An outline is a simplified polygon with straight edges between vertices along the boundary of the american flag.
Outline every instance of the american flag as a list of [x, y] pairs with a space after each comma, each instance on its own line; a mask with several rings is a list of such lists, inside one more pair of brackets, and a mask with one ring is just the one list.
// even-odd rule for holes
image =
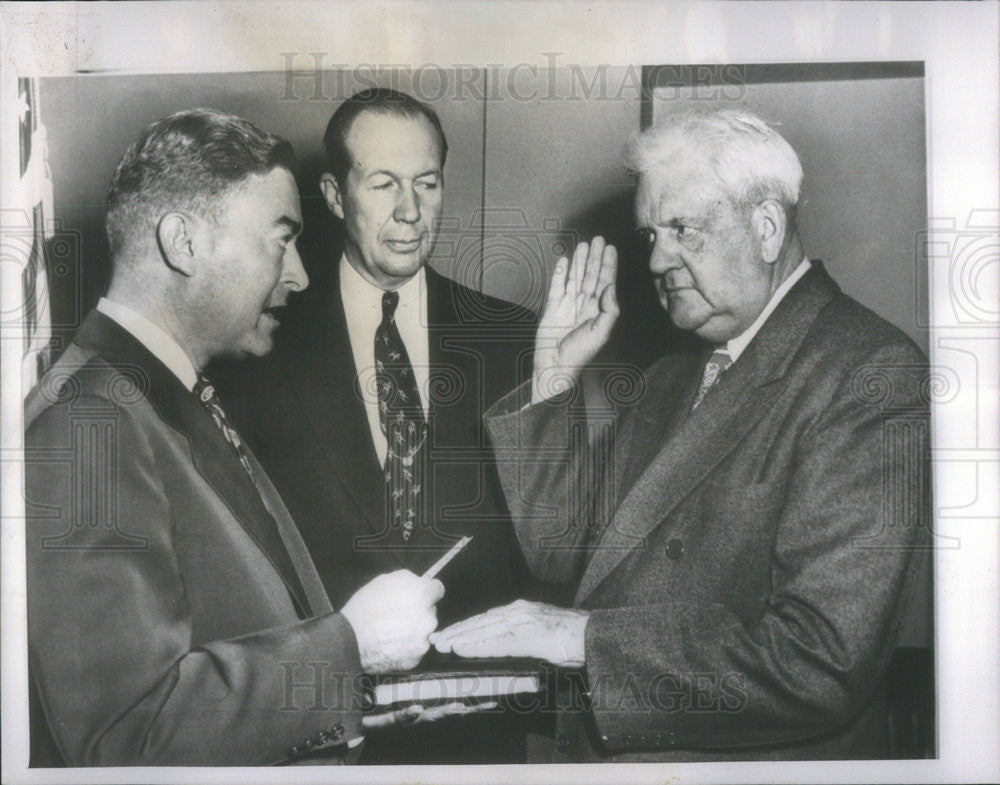
[[23, 340], [22, 389], [24, 395], [33, 387], [50, 363], [51, 326], [48, 271], [46, 263], [45, 240], [53, 236], [52, 182], [48, 164], [45, 130], [39, 119], [36, 79], [18, 78], [18, 113], [20, 156], [19, 183], [17, 203], [19, 207], [5, 216], [7, 238], [17, 246], [13, 249], [22, 260], [22, 318]]

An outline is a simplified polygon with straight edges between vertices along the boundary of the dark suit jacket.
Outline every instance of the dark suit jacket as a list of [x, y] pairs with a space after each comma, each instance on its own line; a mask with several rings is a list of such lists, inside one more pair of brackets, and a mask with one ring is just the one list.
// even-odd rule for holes
[[[378, 573], [407, 568], [420, 575], [465, 534], [474, 539], [439, 575], [447, 590], [438, 607], [438, 623], [442, 626], [535, 591], [517, 544], [482, 423], [486, 407], [531, 373], [535, 320], [531, 312], [456, 284], [428, 268], [426, 272], [430, 363], [429, 468], [425, 482], [430, 511], [428, 528], [417, 529], [405, 546], [398, 531], [387, 531], [384, 482], [360, 391], [335, 269], [328, 284], [310, 289], [297, 299], [277, 335], [277, 347], [268, 357], [222, 370], [229, 375], [224, 402], [288, 505], [335, 608]], [[509, 742], [480, 718], [456, 717], [427, 726], [399, 730], [388, 745], [385, 731], [370, 739], [363, 759], [384, 762], [453, 762], [481, 752], [485, 758], [466, 758], [467, 763], [504, 758]]]
[[429, 494], [431, 526], [416, 531], [405, 546], [399, 533], [386, 530], [385, 480], [377, 458], [360, 390], [336, 274], [329, 285], [309, 292], [295, 303], [279, 332], [275, 349], [267, 358], [234, 366], [224, 403], [284, 498], [311, 554], [335, 608], [378, 573], [406, 568], [421, 574], [463, 535], [474, 535], [472, 543], [440, 574], [447, 591], [437, 610], [442, 626], [516, 597], [520, 555], [481, 420], [488, 406], [530, 373], [535, 319], [531, 313], [468, 289], [426, 269], [431, 375], [429, 472], [425, 492]]
[[566, 402], [543, 403], [519, 413], [524, 391], [499, 403], [486, 420], [502, 460], [500, 473], [529, 565], [543, 579], [579, 578], [574, 606], [592, 611], [586, 630], [586, 684], [562, 693], [553, 760], [688, 760], [877, 757], [884, 716], [879, 687], [900, 628], [930, 524], [926, 360], [903, 334], [843, 294], [818, 263], [794, 285], [741, 356], [698, 407], [688, 414], [709, 352], [680, 351], [652, 365], [644, 379], [645, 394], [617, 420], [613, 448], [604, 466], [603, 499], [580, 491], [580, 451], [569, 449], [580, 421]]
[[295, 526], [260, 466], [255, 464], [260, 494], [241, 466], [234, 451], [192, 393], [131, 334], [97, 311], [87, 318], [73, 343], [28, 399], [26, 415], [27, 589], [30, 668], [39, 710], [64, 762], [73, 765], [261, 765], [282, 762], [322, 748], [343, 752], [346, 740], [360, 736], [360, 665], [355, 634], [346, 619], [334, 613]]

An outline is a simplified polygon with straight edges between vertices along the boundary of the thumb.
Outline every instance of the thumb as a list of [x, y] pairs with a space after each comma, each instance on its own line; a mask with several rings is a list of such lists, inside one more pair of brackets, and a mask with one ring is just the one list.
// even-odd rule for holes
[[619, 314], [619, 310], [614, 291], [614, 286], [608, 285], [602, 294], [600, 300], [600, 309], [592, 324], [591, 330], [594, 337], [603, 344], [608, 338]]
[[601, 294], [599, 302], [599, 307], [602, 314], [606, 313], [611, 314], [617, 317], [619, 310], [616, 295], [616, 287], [614, 282], [610, 282], [605, 288]]

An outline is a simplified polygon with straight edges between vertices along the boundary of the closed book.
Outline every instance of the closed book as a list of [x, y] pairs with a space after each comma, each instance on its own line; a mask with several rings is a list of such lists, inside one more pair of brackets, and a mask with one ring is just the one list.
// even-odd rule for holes
[[500, 658], [480, 659], [464, 658], [451, 654], [441, 654], [432, 649], [413, 671], [387, 673], [373, 676], [369, 698], [375, 711], [417, 703], [426, 706], [457, 702], [477, 703], [518, 695], [538, 693], [543, 689], [543, 665], [538, 659], [524, 658]]

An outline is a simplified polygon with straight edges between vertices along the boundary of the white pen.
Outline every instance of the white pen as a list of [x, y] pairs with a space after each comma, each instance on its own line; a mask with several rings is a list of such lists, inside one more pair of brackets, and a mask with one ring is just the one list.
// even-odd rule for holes
[[422, 577], [429, 578], [435, 578], [438, 573], [472, 540], [472, 536], [465, 536], [460, 540], [445, 554], [433, 565], [424, 573]]

